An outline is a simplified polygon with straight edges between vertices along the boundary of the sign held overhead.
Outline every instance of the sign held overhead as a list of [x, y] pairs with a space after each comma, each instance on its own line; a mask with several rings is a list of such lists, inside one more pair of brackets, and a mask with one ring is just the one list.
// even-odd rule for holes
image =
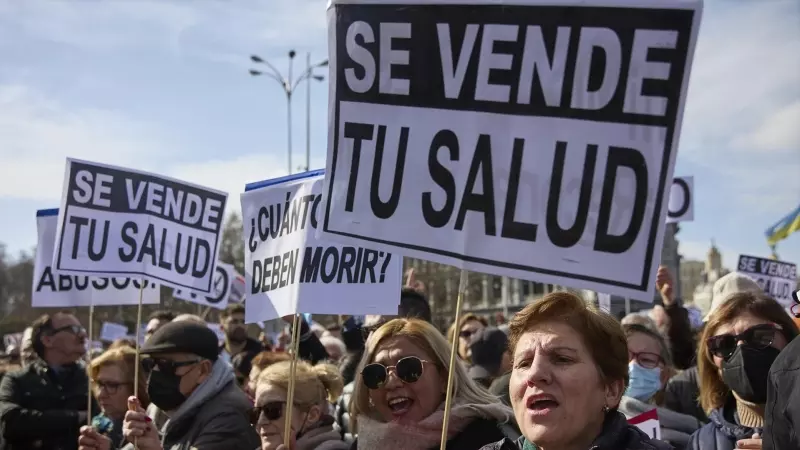
[[669, 195], [667, 218], [667, 223], [674, 223], [694, 220], [694, 190], [693, 177], [675, 177], [672, 183]]
[[212, 280], [218, 253], [227, 194], [192, 184], [149, 173], [68, 158], [58, 226], [58, 243], [53, 265], [59, 272], [77, 274], [144, 276], [160, 283], [207, 293], [212, 290]]
[[654, 268], [659, 260], [667, 208], [666, 199], [672, 177], [687, 85], [700, 17], [700, 2], [653, 1], [634, 6], [628, 1], [610, 1], [586, 7], [585, 2], [514, 2], [510, 4], [468, 4], [404, 2], [392, 5], [334, 0], [328, 11], [332, 89], [323, 234], [331, 239], [357, 239], [373, 248], [431, 260], [471, 270], [595, 290], [652, 301]]
[[797, 268], [796, 264], [787, 262], [747, 255], [740, 255], [736, 271], [745, 274], [754, 279], [767, 295], [773, 298], [786, 308], [790, 308], [795, 302], [793, 297], [793, 293], [797, 288]]

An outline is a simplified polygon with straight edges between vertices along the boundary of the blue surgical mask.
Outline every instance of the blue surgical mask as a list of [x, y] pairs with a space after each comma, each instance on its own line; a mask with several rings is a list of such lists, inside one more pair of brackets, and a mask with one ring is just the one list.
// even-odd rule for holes
[[649, 401], [661, 387], [661, 371], [660, 367], [650, 369], [642, 367], [637, 362], [633, 361], [629, 363], [629, 385], [625, 391], [625, 395], [636, 399], [645, 402]]

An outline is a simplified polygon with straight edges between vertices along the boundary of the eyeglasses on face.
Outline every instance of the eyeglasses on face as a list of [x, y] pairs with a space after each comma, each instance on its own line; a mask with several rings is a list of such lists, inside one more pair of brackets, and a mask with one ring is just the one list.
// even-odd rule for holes
[[735, 352], [739, 342], [743, 342], [747, 346], [756, 349], [763, 349], [768, 347], [773, 343], [777, 331], [781, 330], [780, 326], [773, 324], [760, 324], [749, 328], [740, 334], [736, 335], [730, 333], [718, 335], [708, 338], [707, 345], [710, 353], [715, 356], [725, 359], [729, 358]]
[[476, 333], [476, 330], [463, 330], [459, 332], [459, 337], [467, 339], [471, 337], [472, 335]]
[[662, 365], [664, 362], [663, 358], [659, 355], [654, 353], [648, 352], [640, 352], [636, 353], [629, 351], [629, 361], [635, 361], [641, 366], [648, 369], [653, 369]]
[[77, 336], [84, 335], [86, 334], [86, 329], [79, 325], [68, 325], [52, 329], [48, 334], [52, 336], [57, 334], [61, 332], [67, 332]]
[[409, 384], [417, 382], [422, 376], [425, 361], [415, 356], [408, 356], [398, 360], [395, 366], [388, 366], [378, 363], [372, 363], [365, 366], [361, 372], [362, 380], [365, 386], [370, 389], [379, 389], [386, 383], [389, 371], [394, 370], [397, 377], [403, 382]]
[[286, 403], [285, 401], [271, 401], [254, 407], [250, 412], [250, 421], [251, 425], [256, 426], [261, 422], [268, 421], [273, 422], [279, 420], [283, 414], [283, 410]]
[[187, 366], [201, 362], [203, 359], [198, 359], [180, 362], [165, 359], [153, 358], [144, 358], [141, 362], [143, 370], [147, 372], [153, 371], [157, 367], [160, 372], [174, 374], [178, 368]]
[[93, 381], [93, 385], [96, 391], [101, 392], [99, 391], [105, 390], [109, 394], [113, 395], [117, 393], [120, 387], [125, 386], [132, 385], [132, 382], [122, 382], [100, 381]]

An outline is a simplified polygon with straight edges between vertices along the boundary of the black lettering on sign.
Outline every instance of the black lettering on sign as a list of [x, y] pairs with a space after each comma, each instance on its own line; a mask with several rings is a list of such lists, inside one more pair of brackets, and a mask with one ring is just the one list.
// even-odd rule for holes
[[606, 122], [633, 123], [670, 126], [677, 110], [693, 21], [698, 19], [691, 10], [672, 9], [569, 6], [475, 5], [391, 5], [337, 4], [336, 9], [336, 97], [341, 101], [521, 115], [563, 117]]
[[45, 266], [36, 284], [35, 292], [49, 291], [54, 292], [85, 291], [88, 289], [93, 289], [102, 291], [110, 287], [117, 290], [127, 289], [130, 283], [137, 289], [141, 287], [155, 289], [158, 285], [151, 284], [147, 279], [142, 283], [135, 279], [133, 280], [126, 278], [91, 278], [87, 276], [80, 276], [59, 274], [58, 276], [53, 275], [52, 266]]
[[691, 197], [691, 193], [688, 185], [684, 179], [680, 178], [673, 178], [673, 186], [677, 186], [681, 190], [682, 196], [683, 201], [680, 207], [675, 210], [674, 211], [668, 208], [668, 217], [673, 218], [677, 218], [681, 217], [687, 213], [691, 205], [692, 200]]
[[[210, 295], [204, 297], [206, 302], [213, 305], [222, 302], [225, 298], [225, 294], [228, 293], [228, 286], [230, 282], [228, 271], [218, 265], [212, 282], [212, 290]], [[185, 298], [184, 292], [180, 289], [175, 289], [173, 297]], [[194, 292], [189, 292], [189, 296], [192, 300], [196, 300], [200, 296]]]
[[67, 202], [67, 216], [71, 205], [101, 211], [121, 213], [139, 213], [161, 218], [188, 227], [216, 233], [221, 229], [226, 201], [226, 196], [187, 184], [161, 177], [83, 162], [70, 160]]
[[[196, 278], [202, 278], [211, 269], [211, 245], [207, 240], [193, 236], [187, 236], [181, 232], [176, 232], [160, 226], [155, 223], [150, 223], [141, 233], [138, 225], [134, 222], [127, 222], [122, 225], [121, 234], [122, 245], [117, 253], [121, 262], [145, 262], [153, 266], [157, 266], [168, 270], [172, 269], [179, 274], [185, 274], [189, 273]], [[169, 248], [164, 244], [174, 238], [175, 248]], [[176, 233], [174, 237], [169, 235], [170, 232]], [[156, 245], [157, 241], [161, 245]]]

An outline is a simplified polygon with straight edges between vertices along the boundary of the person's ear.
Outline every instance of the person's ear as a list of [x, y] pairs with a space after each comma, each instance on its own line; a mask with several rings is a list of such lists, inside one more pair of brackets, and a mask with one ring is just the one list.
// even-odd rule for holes
[[318, 423], [322, 415], [322, 410], [320, 406], [314, 405], [309, 409], [306, 420], [306, 426]]
[[614, 408], [618, 406], [621, 400], [621, 398], [625, 390], [624, 380], [617, 380], [612, 382], [606, 386], [605, 395], [605, 405], [609, 408]]
[[209, 360], [202, 360], [199, 365], [199, 373], [197, 381], [198, 384], [201, 384], [210, 377], [213, 367], [213, 363]]

